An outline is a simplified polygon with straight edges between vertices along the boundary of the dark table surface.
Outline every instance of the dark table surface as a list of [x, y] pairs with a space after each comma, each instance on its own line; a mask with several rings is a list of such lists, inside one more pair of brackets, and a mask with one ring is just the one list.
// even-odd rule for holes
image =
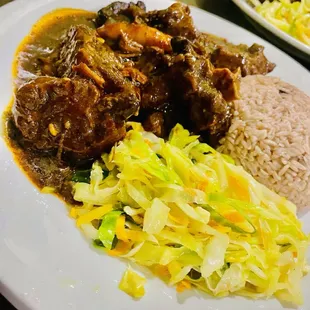
[[[185, 0], [182, 2], [186, 2], [197, 6], [222, 17], [250, 31], [260, 36], [265, 36], [260, 32], [258, 32], [256, 28], [252, 25], [241, 11], [229, 0]], [[0, 294], [0, 309], [7, 310], [14, 310], [15, 308]], [[280, 42], [280, 46], [277, 40], [272, 35], [268, 35], [268, 38], [264, 38], [272, 43], [277, 45], [281, 48], [283, 42]], [[310, 70], [310, 61], [307, 63], [295, 56], [291, 55], [293, 58], [299, 62], [309, 70]], [[5, 4], [13, 0], [0, 0], [0, 7]]]

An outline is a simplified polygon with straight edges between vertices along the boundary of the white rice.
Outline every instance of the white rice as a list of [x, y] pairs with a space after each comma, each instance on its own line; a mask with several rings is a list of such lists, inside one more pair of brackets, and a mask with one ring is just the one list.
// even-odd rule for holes
[[242, 79], [241, 86], [241, 99], [234, 102], [235, 111], [231, 126], [225, 137], [220, 142], [219, 151], [229, 155], [235, 160], [236, 164], [241, 165], [259, 181], [279, 194], [287, 198], [297, 205], [299, 211], [310, 210], [310, 147], [309, 143], [310, 131], [310, 98], [301, 91], [275, 77], [259, 76], [249, 76]]

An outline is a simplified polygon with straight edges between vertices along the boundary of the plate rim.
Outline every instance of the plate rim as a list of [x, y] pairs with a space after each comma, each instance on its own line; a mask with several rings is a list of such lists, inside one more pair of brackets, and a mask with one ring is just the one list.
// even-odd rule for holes
[[[284, 52], [280, 49], [275, 46], [257, 35], [246, 29], [240, 26], [235, 24], [232, 22], [214, 14], [199, 8], [194, 7], [190, 6], [192, 11], [199, 11], [206, 16], [211, 14], [215, 18], [224, 22], [230, 24], [234, 26], [234, 28], [239, 29], [248, 34], [254, 41], [257, 37], [261, 41], [267, 46], [276, 50], [288, 59], [290, 59], [293, 66], [298, 66], [306, 72], [308, 72], [307, 69], [289, 55]], [[18, 296], [17, 292], [13, 289], [0, 280], [0, 290], [7, 299], [14, 305], [21, 307], [21, 304], [23, 309], [28, 309], [29, 303], [26, 303], [22, 296]], [[3, 6], [3, 12], [9, 12], [22, 3], [27, 3], [27, 5], [31, 5], [31, 3], [36, 3], [43, 2], [43, 0], [40, 1], [36, 0], [16, 0]], [[173, 1], [167, 0], [162, 0], [162, 2], [166, 2], [169, 6]], [[5, 35], [7, 31], [5, 30], [0, 34], [0, 38]], [[44, 3], [54, 2], [54, 0], [44, 0]], [[157, 0], [149, 0], [147, 1], [157, 3]], [[1, 24], [6, 21], [0, 21], [0, 26], [3, 25]], [[0, 8], [0, 17], [1, 15], [2, 8]], [[18, 19], [22, 18], [20, 15]], [[201, 28], [198, 25], [197, 28]], [[3, 111], [0, 109], [0, 113]], [[91, 1], [88, 2], [91, 3]]]

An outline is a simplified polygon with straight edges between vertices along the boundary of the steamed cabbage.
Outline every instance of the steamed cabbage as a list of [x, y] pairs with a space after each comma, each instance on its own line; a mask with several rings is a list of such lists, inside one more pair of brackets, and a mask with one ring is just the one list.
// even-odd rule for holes
[[[149, 268], [169, 285], [175, 285], [178, 291], [193, 288], [197, 288], [215, 296], [240, 295], [252, 298], [267, 298], [272, 296], [301, 305], [303, 301], [300, 286], [301, 279], [307, 271], [306, 254], [310, 238], [303, 233], [300, 221], [296, 218], [296, 207], [290, 202], [264, 187], [228, 157], [220, 154], [179, 125], [173, 129], [167, 142], [146, 131], [138, 124], [131, 124], [133, 129], [128, 132], [125, 139], [114, 146], [109, 154], [103, 154], [101, 160], [94, 163], [90, 175], [90, 183], [78, 182], [74, 185], [74, 200], [84, 203], [82, 207], [76, 207], [71, 210], [71, 215], [76, 218], [77, 224], [96, 246], [104, 249], [109, 255], [121, 257]], [[121, 285], [129, 294], [136, 297], [142, 295], [141, 282], [130, 271], [124, 276]]]

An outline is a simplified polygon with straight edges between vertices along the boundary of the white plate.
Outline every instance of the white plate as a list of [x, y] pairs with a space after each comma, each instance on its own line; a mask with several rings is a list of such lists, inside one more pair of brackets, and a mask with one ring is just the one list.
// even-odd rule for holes
[[[138, 310], [177, 309], [190, 310], [194, 309], [217, 310], [256, 310], [260, 309], [279, 310], [283, 308], [277, 300], [261, 301], [253, 301], [242, 298], [227, 298], [218, 300], [198, 293], [188, 292], [178, 296], [173, 288], [169, 288], [159, 280], [150, 277], [146, 286], [147, 295], [138, 302], [133, 300], [118, 289], [118, 283], [126, 267], [125, 263], [94, 251], [89, 246], [68, 216], [65, 206], [54, 196], [40, 194], [12, 160], [12, 155], [0, 137], [0, 276], [1, 292], [19, 309], [61, 310], [65, 309], [94, 310], [98, 309], [119, 310]], [[1, 63], [0, 80], [0, 112], [4, 109], [11, 99], [11, 65], [17, 45], [30, 29], [32, 24], [43, 14], [57, 7], [73, 7], [97, 10], [110, 2], [105, 0], [16, 0], [0, 10], [0, 59]], [[278, 64], [273, 74], [279, 76], [286, 81], [298, 86], [309, 94], [310, 74], [303, 67], [279, 50], [256, 36], [226, 21], [193, 7], [192, 14], [199, 29], [225, 37], [234, 42], [243, 42], [249, 44], [255, 42], [265, 45], [268, 58]], [[305, 298], [304, 310], [310, 309], [310, 276], [306, 276], [303, 283]], [[146, 1], [148, 9], [164, 8], [171, 4], [164, 0]], [[305, 229], [310, 233], [310, 213], [303, 219], [306, 223]]]
[[[269, 31], [297, 50], [291, 49], [288, 50], [300, 57], [304, 58], [306, 60], [310, 61], [310, 47], [302, 42], [298, 40], [281, 30], [276, 27], [269, 22], [263, 17], [255, 11], [255, 10], [248, 2], [248, 0], [232, 0], [239, 8], [257, 23], [261, 26]], [[285, 45], [281, 45], [288, 49]], [[299, 55], [297, 54], [299, 50]], [[306, 54], [304, 55], [300, 53]]]

